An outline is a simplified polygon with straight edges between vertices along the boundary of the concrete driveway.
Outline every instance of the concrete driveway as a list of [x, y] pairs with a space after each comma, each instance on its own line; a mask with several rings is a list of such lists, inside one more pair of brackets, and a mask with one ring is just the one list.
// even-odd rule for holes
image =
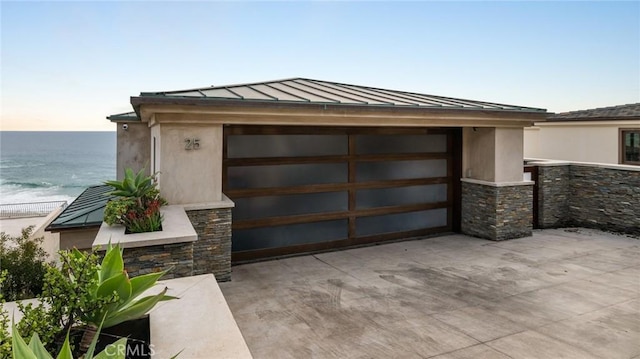
[[237, 322], [255, 358], [615, 358], [640, 358], [640, 240], [586, 229], [535, 230], [533, 237], [501, 242], [493, 242], [460, 235], [451, 235], [237, 266], [233, 267], [232, 281], [220, 285]]

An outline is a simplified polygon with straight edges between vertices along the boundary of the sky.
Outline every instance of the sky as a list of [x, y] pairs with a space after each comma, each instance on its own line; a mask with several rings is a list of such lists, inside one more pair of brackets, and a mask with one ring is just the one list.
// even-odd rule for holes
[[116, 130], [105, 116], [132, 110], [129, 98], [142, 92], [172, 90], [299, 77], [540, 108], [560, 112], [640, 102], [640, 2], [592, 1], [588, 2], [512, 1], [442, 2], [424, 1], [402, 2], [325, 1], [251, 2], [174, 2], [126, 1], [94, 2], [0, 2], [0, 130]]

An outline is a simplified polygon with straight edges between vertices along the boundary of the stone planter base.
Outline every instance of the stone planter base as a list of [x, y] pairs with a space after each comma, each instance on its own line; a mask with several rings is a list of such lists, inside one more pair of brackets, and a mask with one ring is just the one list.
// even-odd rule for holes
[[473, 236], [497, 241], [532, 236], [532, 218], [533, 182], [501, 183], [495, 183], [462, 178], [462, 214], [461, 229], [462, 233]]

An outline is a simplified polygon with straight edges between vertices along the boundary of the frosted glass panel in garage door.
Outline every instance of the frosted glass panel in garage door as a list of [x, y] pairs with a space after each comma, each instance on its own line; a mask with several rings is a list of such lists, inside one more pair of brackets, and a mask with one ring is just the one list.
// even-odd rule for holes
[[348, 165], [345, 163], [314, 163], [309, 164], [270, 165], [264, 166], [241, 166], [228, 168], [228, 185], [230, 189], [278, 187], [318, 184], [343, 183], [348, 181]]
[[313, 243], [335, 240], [346, 239], [348, 235], [348, 220], [334, 220], [328, 221], [259, 228], [233, 230], [232, 251], [241, 251], [268, 248], [274, 248]]
[[422, 178], [443, 177], [447, 176], [447, 159], [437, 159], [435, 160], [418, 160], [396, 161], [368, 162], [361, 162], [357, 163], [357, 173], [356, 177], [358, 182], [366, 181], [387, 180], [403, 179]]
[[233, 210], [233, 220], [251, 219], [284, 216], [327, 212], [336, 212], [348, 210], [348, 194], [345, 190], [341, 192], [309, 193], [302, 194], [275, 196], [265, 196], [241, 198], [234, 199], [235, 207]]
[[356, 219], [356, 232], [358, 236], [363, 236], [387, 233], [408, 231], [429, 228], [447, 226], [447, 209], [443, 208], [430, 210], [378, 216], [364, 217]]
[[405, 205], [421, 203], [426, 203], [443, 202], [447, 200], [447, 184], [435, 184], [433, 185], [428, 185], [390, 188], [368, 189], [364, 189], [356, 191], [356, 197], [357, 209], [373, 208], [377, 207], [390, 206]]
[[431, 135], [360, 135], [356, 136], [356, 150], [358, 154], [371, 154], [394, 153], [412, 153], [429, 152], [444, 153], [447, 149], [447, 134], [433, 134]]
[[233, 135], [227, 137], [227, 158], [277, 157], [297, 157], [312, 156], [345, 155], [348, 153], [348, 143], [346, 135]]

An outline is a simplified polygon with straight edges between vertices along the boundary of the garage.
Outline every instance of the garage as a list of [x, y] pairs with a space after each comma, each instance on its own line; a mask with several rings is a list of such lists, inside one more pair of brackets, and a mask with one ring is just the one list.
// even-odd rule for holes
[[232, 230], [232, 260], [236, 262], [279, 256], [311, 252], [453, 231], [459, 227], [459, 194], [461, 131], [457, 129], [433, 128], [399, 128], [263, 126], [228, 125], [224, 127], [223, 166], [223, 192], [234, 202]]

